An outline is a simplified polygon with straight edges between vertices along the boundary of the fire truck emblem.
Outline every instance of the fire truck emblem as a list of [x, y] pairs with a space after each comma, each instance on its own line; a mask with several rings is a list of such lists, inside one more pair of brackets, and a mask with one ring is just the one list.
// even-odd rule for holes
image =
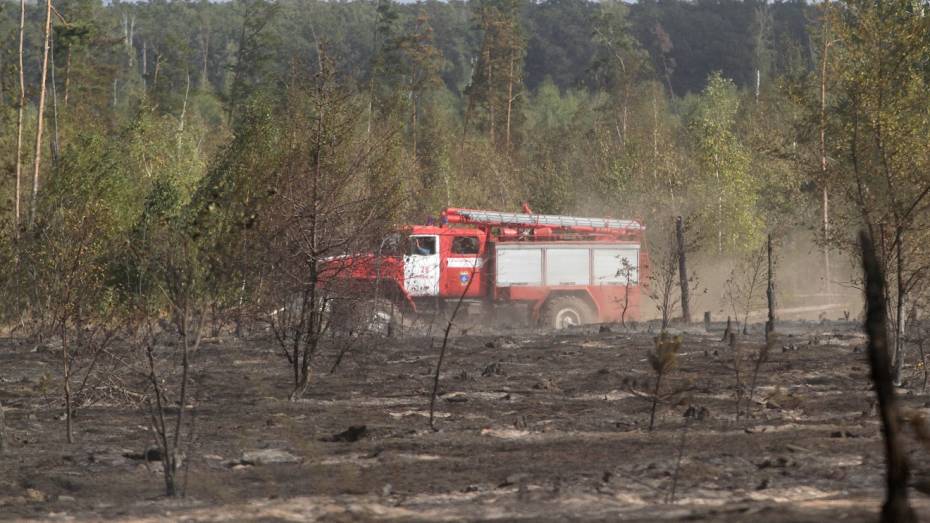
[[468, 273], [463, 273], [465, 272], [461, 273], [459, 279], [462, 284], [466, 284], [469, 280], [469, 276]]

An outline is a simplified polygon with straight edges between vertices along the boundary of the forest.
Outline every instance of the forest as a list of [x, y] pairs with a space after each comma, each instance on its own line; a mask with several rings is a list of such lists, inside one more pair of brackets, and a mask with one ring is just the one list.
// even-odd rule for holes
[[[189, 379], [188, 354], [200, 346], [203, 331], [244, 333], [260, 316], [271, 323], [293, 401], [312, 391], [318, 349], [349, 350], [327, 339], [326, 297], [317, 286], [323, 259], [376, 249], [386, 233], [405, 223], [424, 223], [447, 206], [516, 211], [524, 201], [537, 212], [642, 219], [655, 266], [676, 268], [675, 217], [683, 217], [690, 257], [702, 268], [725, 266], [719, 282], [696, 276], [693, 284], [738, 321], [763, 300], [762, 259], [771, 243], [802, 258], [778, 262], [800, 273], [781, 291], [832, 296], [861, 290], [860, 230], [874, 242], [885, 288], [882, 293], [897, 385], [912, 362], [930, 291], [930, 18], [927, 0], [770, 1], [766, 0], [469, 0], [398, 2], [390, 0], [266, 0], [200, 1], [0, 0], [0, 268], [0, 330], [35, 346], [54, 340], [69, 443], [74, 412], [98, 393], [115, 345], [131, 346], [135, 368], [154, 392], [145, 397], [166, 458], [165, 481], [173, 494], [182, 422], [166, 422], [160, 401], [167, 389], [184, 395]], [[184, 357], [158, 352], [169, 330]], [[297, 317], [268, 316], [270, 310], [289, 312], [296, 295], [304, 301]], [[657, 314], [675, 315], [669, 286]], [[183, 373], [169, 385], [158, 380], [159, 373]]]

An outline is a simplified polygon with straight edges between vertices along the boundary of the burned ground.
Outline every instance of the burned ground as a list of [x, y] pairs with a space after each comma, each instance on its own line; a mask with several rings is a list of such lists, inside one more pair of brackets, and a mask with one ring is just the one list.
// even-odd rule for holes
[[[737, 420], [732, 348], [720, 342], [721, 332], [687, 331], [674, 369], [665, 379], [662, 390], [673, 393], [659, 405], [655, 431], [649, 433], [652, 333], [588, 328], [559, 334], [523, 332], [453, 337], [442, 374], [435, 432], [428, 428], [427, 410], [439, 343], [426, 337], [383, 339], [357, 345], [332, 375], [334, 351], [318, 357], [314, 385], [303, 401], [287, 402], [290, 387], [286, 364], [268, 339], [207, 338], [196, 355], [195, 437], [190, 447], [185, 500], [163, 499], [159, 463], [142, 460], [153, 441], [141, 410], [114, 402], [80, 409], [76, 418], [76, 444], [65, 444], [58, 396], [56, 351], [5, 339], [0, 346], [0, 394], [12, 439], [10, 451], [0, 459], [0, 519], [284, 520], [610, 520], [823, 521], [833, 517], [853, 521], [873, 521], [881, 503], [884, 467], [881, 436], [863, 351], [864, 339], [853, 324], [794, 324], [782, 334], [761, 370], [750, 416]], [[904, 406], [926, 410], [930, 396], [921, 390], [922, 370], [909, 368], [910, 386], [901, 390]], [[739, 341], [746, 367], [763, 340], [758, 332]], [[930, 471], [927, 452], [913, 446], [914, 472]], [[930, 514], [930, 498], [911, 490], [917, 513]], [[675, 499], [669, 497], [680, 456]]]

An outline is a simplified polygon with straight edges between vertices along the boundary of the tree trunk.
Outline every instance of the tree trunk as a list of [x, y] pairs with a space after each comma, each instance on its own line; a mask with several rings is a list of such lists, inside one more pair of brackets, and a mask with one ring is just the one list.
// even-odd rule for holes
[[0, 404], [0, 455], [2, 455], [6, 452], [7, 446], [7, 437], [6, 432], [4, 410], [1, 401]]
[[685, 242], [682, 216], [676, 217], [676, 232], [678, 255], [678, 264], [680, 283], [682, 318], [685, 324], [691, 323], [689, 288], [689, 283], [687, 274]]
[[147, 44], [143, 39], [142, 60], [142, 73], [143, 93], [147, 93], [147, 77], [148, 73], [147, 66]]
[[300, 345], [295, 346], [294, 361], [296, 383], [288, 400], [295, 401], [303, 395], [309, 386], [310, 368], [310, 361], [319, 341], [321, 319], [319, 311], [318, 283], [319, 271], [318, 251], [320, 244], [320, 223], [319, 219], [322, 194], [324, 132], [326, 95], [324, 69], [322, 57], [322, 51], [318, 49], [320, 60], [320, 82], [317, 86], [317, 106], [318, 112], [315, 139], [313, 145], [313, 174], [311, 182], [309, 221], [306, 227], [307, 247], [309, 257], [308, 276], [308, 285], [306, 289], [302, 314], [306, 312], [306, 307], [309, 306], [309, 320], [306, 327], [305, 340], [302, 351], [298, 353], [297, 349]]
[[723, 254], [723, 245], [722, 228], [723, 224], [722, 215], [722, 205], [723, 193], [721, 185], [719, 159], [717, 152], [714, 152], [713, 156], [715, 180], [716, 182], [718, 195], [717, 200], [717, 240], [718, 254]]
[[69, 342], [67, 332], [66, 320], [63, 319], [61, 328], [62, 350], [63, 376], [63, 388], [65, 403], [66, 439], [69, 444], [74, 443], [73, 436], [72, 405], [72, 399], [70, 383], [71, 375], [71, 366], [69, 346]]
[[624, 147], [626, 143], [625, 137], [626, 138], [628, 131], [628, 87], [625, 83], [623, 90], [622, 99], [621, 119], [619, 137], [621, 147]]
[[65, 108], [68, 106], [70, 85], [71, 68], [72, 58], [72, 49], [70, 45], [67, 47], [66, 58], [65, 71], [64, 86], [63, 105]]
[[18, 108], [17, 141], [16, 160], [16, 169], [14, 215], [14, 220], [16, 231], [13, 233], [18, 237], [21, 215], [20, 205], [21, 201], [22, 167], [22, 139], [25, 98], [24, 76], [23, 53], [24, 32], [25, 18], [25, 0], [21, 0], [21, 6], [19, 36], [19, 82], [20, 90]]
[[514, 76], [515, 50], [511, 44], [510, 53], [509, 65], [507, 102], [506, 117], [506, 132], [505, 145], [507, 154], [509, 155], [511, 150], [511, 130], [512, 108], [514, 99], [513, 96]]
[[128, 66], [128, 70], [131, 72], [134, 65], [134, 48], [133, 44], [134, 38], [134, 33], [135, 15], [129, 17], [128, 25], [125, 13], [123, 18], [124, 28], [125, 45], [127, 54]]
[[[658, 108], [656, 88], [654, 86], [653, 91], [653, 131], [652, 135], [653, 141], [653, 173], [654, 183], [658, 184], [658, 167], [659, 163], [658, 138]], [[626, 101], [624, 101], [624, 116], [626, 116]], [[626, 129], [626, 124], [624, 121], [624, 132]]]
[[658, 371], [656, 378], [655, 388], [654, 388], [651, 408], [650, 413], [650, 417], [649, 426], [648, 430], [651, 432], [654, 428], [655, 417], [659, 395], [660, 387], [662, 379], [663, 373]]
[[624, 299], [621, 311], [620, 321], [622, 326], [626, 327], [625, 321], [625, 317], [629, 307], [629, 303], [631, 282], [632, 275], [631, 270], [627, 269], [625, 276], [626, 279], [624, 293]]
[[826, 130], [826, 90], [827, 56], [830, 45], [829, 35], [825, 33], [821, 67], [820, 112], [820, 160], [822, 191], [822, 230], [824, 237], [824, 265], [825, 287], [826, 294], [831, 292], [831, 286], [830, 251], [828, 243], [829, 233], [829, 198], [827, 186], [827, 165], [825, 140]]
[[50, 75], [52, 106], [53, 130], [53, 134], [51, 138], [51, 144], [52, 166], [56, 165], [60, 157], [60, 138], [58, 116], [57, 79], [56, 78], [55, 45], [54, 35], [50, 36]]
[[159, 75], [160, 70], [160, 66], [162, 58], [162, 55], [156, 52], [155, 65], [153, 75], [153, 90], [157, 88], [157, 83]]
[[906, 328], [905, 313], [907, 293], [906, 284], [904, 276], [904, 264], [902, 243], [904, 239], [904, 232], [899, 228], [896, 234], [896, 285], [897, 289], [896, 298], [895, 325], [895, 348], [893, 362], [893, 382], [895, 386], [900, 386], [902, 382], [902, 375], [903, 363], [906, 355], [905, 340], [905, 332]]
[[766, 291], [768, 311], [768, 320], [766, 324], [766, 341], [768, 341], [770, 333], [774, 331], [775, 325], [775, 318], [774, 314], [775, 306], [774, 275], [774, 268], [773, 249], [772, 236], [769, 232], [767, 239], [767, 257], [768, 261], [767, 282], [767, 287]]
[[663, 66], [664, 74], [669, 92], [674, 98], [674, 94], [675, 95], [671, 80], [670, 72], [667, 57], [663, 51], [662, 58], [662, 62]]
[[209, 82], [208, 77], [208, 67], [209, 45], [209, 25], [204, 32], [203, 26], [201, 29], [201, 37], [203, 58], [202, 62], [201, 81], [201, 90], [206, 90]]
[[368, 104], [367, 109], [367, 114], [366, 137], [370, 138], [371, 133], [372, 129], [373, 119], [374, 95], [374, 75], [373, 75], [369, 82]]
[[886, 500], [882, 507], [880, 523], [913, 523], [917, 521], [916, 515], [908, 504], [907, 491], [909, 473], [907, 459], [899, 440], [898, 414], [888, 352], [887, 330], [884, 288], [884, 276], [876, 257], [873, 244], [864, 231], [860, 235], [863, 257], [863, 265], [866, 282], [866, 317], [865, 328], [869, 338], [868, 349], [872, 377], [878, 401], [884, 437], [886, 465]]
[[494, 101], [492, 79], [492, 69], [490, 45], [487, 48], [486, 58], [487, 62], [487, 99], [489, 114], [489, 139], [491, 144], [495, 145], [495, 120]]
[[411, 119], [412, 151], [413, 161], [415, 165], [417, 158], [417, 123], [418, 101], [418, 96], [414, 94], [413, 98]]
[[180, 115], [177, 136], [177, 151], [179, 158], [180, 156], [185, 123], [190, 87], [190, 73], [187, 73], [186, 78], [186, 87]]
[[[183, 421], [183, 416], [187, 402], [187, 388], [190, 371], [190, 352], [199, 346], [204, 320], [204, 315], [202, 311], [197, 320], [197, 329], [193, 333], [190, 325], [191, 317], [189, 305], [185, 303], [183, 314], [184, 331], [183, 338], [182, 369], [178, 413], [176, 418], [172, 445], [170, 449], [165, 449], [165, 456], [164, 471], [166, 479], [166, 491], [168, 496], [178, 496], [177, 481], [177, 474], [179, 467], [181, 436]], [[194, 336], [193, 348], [191, 342], [191, 336]]]
[[47, 73], [48, 73], [49, 47], [51, 24], [52, 7], [51, 0], [46, 0], [46, 12], [44, 42], [43, 63], [40, 88], [40, 94], [37, 118], [37, 125], [35, 145], [33, 189], [31, 197], [30, 214], [30, 225], [34, 223], [36, 217], [37, 201], [39, 186], [39, 182], [41, 163], [41, 159], [43, 124], [45, 105]]

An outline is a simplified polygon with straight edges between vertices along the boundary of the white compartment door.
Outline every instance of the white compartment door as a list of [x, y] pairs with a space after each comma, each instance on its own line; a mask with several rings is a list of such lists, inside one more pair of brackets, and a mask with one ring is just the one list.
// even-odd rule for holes
[[496, 285], [500, 287], [523, 286], [537, 286], [542, 285], [542, 249], [538, 248], [513, 247], [499, 245], [496, 249]]
[[639, 246], [632, 245], [615, 248], [599, 248], [593, 250], [594, 256], [593, 262], [595, 285], [624, 285], [629, 284], [634, 285], [639, 282]]
[[591, 281], [590, 252], [590, 248], [546, 248], [546, 286], [567, 286], [590, 285]]

